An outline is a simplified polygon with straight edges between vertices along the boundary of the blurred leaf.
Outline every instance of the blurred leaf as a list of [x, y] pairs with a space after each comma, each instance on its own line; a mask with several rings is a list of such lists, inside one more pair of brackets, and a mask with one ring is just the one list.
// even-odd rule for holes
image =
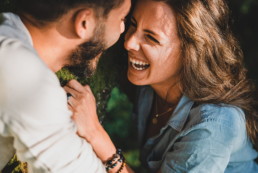
[[119, 90], [118, 88], [114, 88], [111, 93], [111, 97], [108, 103], [107, 110], [108, 114], [105, 121], [103, 125], [110, 135], [117, 139], [123, 139], [127, 137], [129, 135], [131, 126], [131, 119], [132, 105], [129, 101], [126, 95]]
[[252, 0], [246, 0], [242, 2], [242, 5], [240, 9], [242, 10], [240, 10], [243, 14], [247, 14], [250, 10], [251, 5], [255, 2]]
[[18, 160], [16, 155], [13, 156], [13, 157], [5, 167], [2, 171], [2, 173], [27, 173], [27, 164], [25, 163], [23, 163]]
[[131, 151], [127, 151], [124, 155], [126, 159], [126, 160], [129, 164], [130, 165], [135, 168], [139, 167], [141, 163], [140, 164], [139, 157], [139, 150], [129, 150]]

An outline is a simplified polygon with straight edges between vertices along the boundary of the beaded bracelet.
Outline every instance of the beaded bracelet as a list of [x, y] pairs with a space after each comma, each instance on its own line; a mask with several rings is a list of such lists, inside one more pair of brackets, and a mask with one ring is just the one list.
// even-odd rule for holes
[[121, 173], [123, 169], [126, 165], [127, 164], [123, 161], [122, 165], [121, 166], [117, 172], [115, 173]]
[[116, 153], [113, 155], [111, 159], [107, 161], [104, 165], [105, 165], [106, 171], [110, 171], [108, 170], [115, 168], [113, 167], [117, 166], [118, 162], [122, 163], [120, 162], [124, 163], [125, 159], [122, 153], [122, 150], [121, 149], [117, 149]]

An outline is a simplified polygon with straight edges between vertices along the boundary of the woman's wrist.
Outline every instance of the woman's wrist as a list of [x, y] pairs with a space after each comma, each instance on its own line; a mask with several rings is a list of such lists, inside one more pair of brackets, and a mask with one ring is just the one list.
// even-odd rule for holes
[[85, 126], [84, 133], [80, 136], [82, 137], [89, 143], [93, 143], [97, 136], [95, 135], [97, 134], [101, 133], [99, 132], [102, 131], [102, 127], [100, 123], [98, 122], [92, 122], [90, 126], [86, 127]]
[[91, 145], [92, 146], [94, 151], [99, 158], [103, 163], [106, 167], [107, 162], [110, 161], [112, 162], [114, 155], [116, 155], [119, 151], [121, 154], [118, 158], [114, 159], [113, 164], [116, 163], [114, 167], [108, 170], [107, 172], [112, 173], [117, 173], [117, 172], [121, 173], [125, 172], [129, 172], [133, 173], [133, 172], [125, 163], [124, 157], [121, 152], [123, 152], [118, 150], [117, 150], [115, 146], [111, 140], [109, 136], [105, 130], [100, 123], [98, 124], [96, 124], [90, 133], [92, 134], [90, 135], [88, 135], [88, 139], [85, 138]]
[[105, 162], [111, 158], [112, 158], [113, 154], [116, 153], [116, 148], [111, 140], [109, 136], [101, 125], [100, 123], [99, 125], [95, 126], [95, 129], [91, 131], [91, 135], [88, 136], [88, 139], [86, 139], [91, 145], [93, 148], [93, 149], [97, 155], [102, 161], [103, 162]]

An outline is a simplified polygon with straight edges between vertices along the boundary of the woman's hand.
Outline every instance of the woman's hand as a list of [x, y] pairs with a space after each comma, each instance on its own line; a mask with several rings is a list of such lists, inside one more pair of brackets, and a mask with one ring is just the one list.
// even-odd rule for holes
[[87, 140], [92, 146], [95, 152], [102, 161], [104, 162], [111, 158], [116, 151], [116, 149], [110, 138], [104, 129], [99, 122], [97, 114], [95, 98], [89, 86], [82, 86], [79, 82], [75, 80], [71, 80], [64, 88], [67, 93], [71, 94], [71, 96], [68, 100], [68, 105], [69, 109], [73, 112], [72, 118], [75, 122], [77, 126], [78, 130], [77, 132], [79, 136], [80, 136]]
[[78, 130], [77, 132], [79, 136], [83, 137], [84, 138], [89, 142], [91, 142], [96, 131], [99, 131], [100, 125], [97, 114], [95, 97], [94, 96], [89, 86], [88, 85], [84, 86], [83, 86], [78, 82], [76, 80], [72, 80], [68, 82], [68, 83], [64, 88], [67, 93], [71, 94], [71, 95], [68, 100], [68, 105], [69, 109], [73, 112], [72, 118], [75, 122], [77, 126]]
[[[116, 153], [116, 149], [114, 145], [109, 136], [99, 122], [97, 114], [96, 103], [95, 98], [89, 86], [83, 86], [75, 80], [71, 80], [64, 88], [67, 93], [71, 94], [68, 100], [68, 105], [69, 109], [73, 112], [72, 118], [75, 122], [77, 126], [78, 130], [77, 132], [79, 136], [83, 137], [85, 139], [92, 145], [93, 149], [99, 158], [104, 162], [108, 160], [113, 157], [114, 153]], [[133, 173], [132, 169], [126, 165], [124, 169], [123, 169], [121, 173]], [[109, 173], [116, 173], [121, 166], [120, 162], [116, 167], [110, 170]]]

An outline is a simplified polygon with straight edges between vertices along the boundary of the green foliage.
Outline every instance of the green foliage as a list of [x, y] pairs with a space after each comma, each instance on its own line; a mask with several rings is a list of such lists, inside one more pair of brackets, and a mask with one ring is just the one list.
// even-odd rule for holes
[[245, 14], [245, 15], [249, 13], [252, 9], [252, 6], [257, 6], [258, 4], [258, 2], [255, 0], [243, 0], [245, 1], [241, 0], [242, 1], [237, 0], [239, 1], [235, 2], [240, 4], [238, 5], [240, 9], [239, 8], [240, 13]]
[[109, 133], [111, 137], [115, 138], [117, 143], [122, 146], [127, 144], [127, 140], [125, 144], [123, 144], [123, 141], [125, 141], [120, 139], [124, 139], [129, 136], [129, 134], [131, 130], [131, 120], [130, 115], [132, 111], [132, 105], [129, 101], [126, 95], [120, 91], [119, 90], [118, 88], [114, 88], [112, 91], [110, 100], [109, 100], [107, 109], [108, 113], [108, 115], [105, 120], [103, 124], [105, 128]]
[[124, 155], [126, 159], [126, 160], [129, 164], [130, 165], [136, 169], [141, 166], [141, 164], [139, 160], [139, 151], [135, 149], [136, 150], [131, 150], [127, 151]]
[[57, 71], [57, 75], [60, 80], [61, 85], [65, 85], [69, 80], [74, 79], [78, 80], [81, 84], [86, 85], [86, 84], [90, 86], [94, 95], [96, 99], [98, 111], [99, 118], [101, 122], [102, 122], [106, 114], [106, 108], [108, 101], [110, 97], [110, 94], [113, 88], [118, 85], [119, 71], [118, 72], [119, 67], [116, 67], [113, 62], [115, 61], [116, 56], [111, 56], [110, 53], [113, 49], [110, 49], [109, 51], [102, 56], [98, 65], [97, 71], [95, 73], [92, 77], [84, 78], [79, 78], [71, 73], [69, 70], [64, 68], [58, 72]]
[[1, 173], [27, 173], [27, 165], [26, 163], [22, 163], [18, 160], [16, 155], [13, 156], [15, 157], [13, 157], [2, 171]]
[[136, 129], [132, 121], [131, 115], [132, 113], [133, 106], [131, 102], [129, 100], [126, 94], [125, 94], [118, 88], [114, 88], [111, 93], [111, 96], [108, 103], [107, 108], [107, 115], [103, 124], [104, 127], [117, 147], [122, 149], [125, 153], [124, 154], [127, 162], [136, 172], [140, 172], [142, 173], [147, 172], [141, 166], [139, 159], [139, 154], [138, 145], [136, 141]]

